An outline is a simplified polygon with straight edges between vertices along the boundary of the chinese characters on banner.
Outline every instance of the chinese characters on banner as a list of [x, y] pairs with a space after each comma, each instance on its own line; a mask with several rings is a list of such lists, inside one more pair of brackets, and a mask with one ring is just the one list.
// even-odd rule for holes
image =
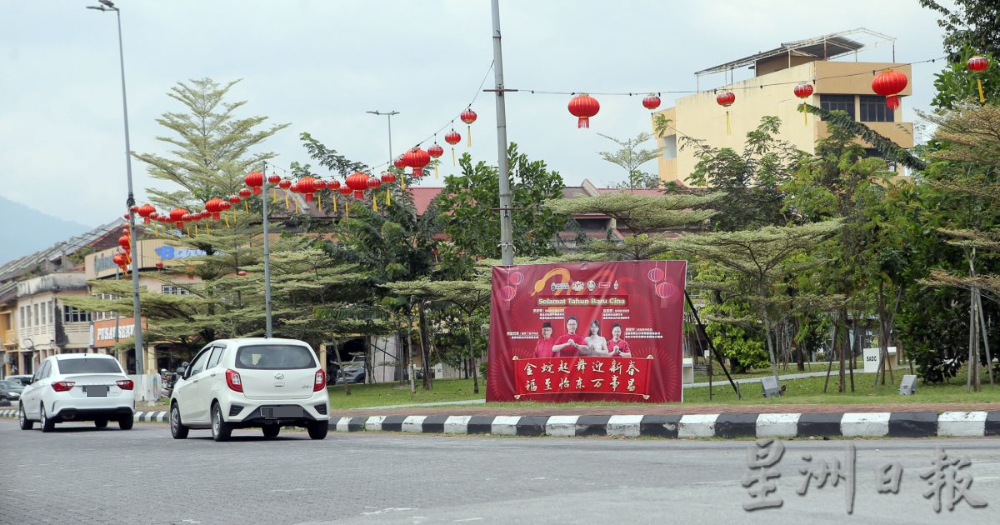
[[493, 268], [487, 391], [487, 401], [544, 400], [548, 402], [599, 401], [678, 402], [682, 399], [682, 333], [686, 261], [632, 261], [631, 262], [527, 265]]
[[[919, 477], [925, 481], [924, 498], [931, 499], [934, 512], [941, 513], [942, 505], [951, 512], [959, 502], [964, 501], [973, 508], [987, 507], [987, 501], [970, 491], [973, 480], [972, 474], [961, 470], [972, 465], [969, 456], [949, 457], [939, 445], [929, 468], [919, 473]], [[747, 447], [747, 464], [749, 469], [740, 484], [747, 489], [750, 500], [743, 503], [743, 508], [748, 511], [783, 507], [784, 500], [777, 495], [778, 487], [776, 480], [782, 476], [774, 467], [780, 462], [786, 449], [783, 443], [775, 439], [759, 440]], [[817, 491], [825, 486], [836, 487], [843, 481], [846, 514], [853, 514], [856, 488], [856, 448], [854, 443], [849, 442], [845, 445], [844, 464], [837, 458], [831, 458], [830, 463], [823, 459], [814, 460], [810, 454], [800, 456], [804, 464], [798, 470], [802, 477], [799, 486], [795, 491], [799, 496], [805, 496], [812, 485]], [[876, 490], [878, 494], [899, 493], [903, 474], [903, 467], [897, 460], [877, 467], [874, 472]]]
[[603, 357], [543, 358], [519, 359], [515, 356], [513, 360], [516, 377], [516, 400], [526, 395], [570, 393], [600, 393], [638, 396], [648, 398], [648, 378], [653, 356], [648, 356], [644, 359]]

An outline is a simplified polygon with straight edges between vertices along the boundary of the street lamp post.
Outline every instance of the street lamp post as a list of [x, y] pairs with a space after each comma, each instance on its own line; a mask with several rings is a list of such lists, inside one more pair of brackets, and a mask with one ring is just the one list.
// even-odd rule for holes
[[503, 266], [514, 265], [514, 246], [512, 237], [511, 197], [507, 148], [507, 132], [505, 106], [502, 52], [498, 0], [491, 1], [494, 59], [495, 87], [497, 122], [500, 221], [500, 242], [502, 261]]
[[391, 139], [391, 117], [400, 113], [394, 110], [387, 112], [381, 112], [376, 110], [374, 111], [366, 111], [366, 113], [372, 114], [378, 116], [387, 116], [388, 125], [389, 151], [389, 164], [392, 165], [393, 161]]
[[123, 108], [128, 195], [126, 204], [129, 211], [130, 236], [131, 240], [131, 251], [133, 255], [132, 270], [134, 332], [136, 367], [137, 374], [143, 374], [144, 348], [141, 321], [141, 309], [139, 291], [139, 276], [138, 267], [141, 256], [136, 250], [135, 214], [132, 210], [135, 204], [132, 179], [131, 160], [125, 76], [120, 11], [111, 0], [98, 0], [101, 6], [87, 6], [87, 8], [102, 11], [112, 11], [116, 14], [118, 31]]

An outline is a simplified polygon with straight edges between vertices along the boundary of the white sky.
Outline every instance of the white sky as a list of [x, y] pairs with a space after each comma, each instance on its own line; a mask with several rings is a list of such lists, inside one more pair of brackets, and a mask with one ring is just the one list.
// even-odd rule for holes
[[[165, 92], [178, 81], [206, 76], [222, 82], [243, 79], [232, 91], [232, 100], [248, 100], [240, 116], [261, 115], [292, 126], [268, 141], [263, 149], [280, 153], [277, 163], [310, 162], [297, 136], [304, 130], [351, 159], [375, 165], [387, 159], [386, 118], [366, 114], [365, 110], [401, 111], [393, 120], [393, 146], [397, 154], [455, 118], [464, 151], [466, 128], [456, 117], [473, 97], [493, 58], [489, 0], [268, 0], [121, 0], [132, 150], [165, 154], [167, 148], [155, 138], [165, 131], [154, 122], [164, 112], [182, 110]], [[694, 90], [694, 72], [796, 40], [862, 27], [897, 37], [896, 58], [903, 63], [943, 56], [935, 12], [920, 8], [916, 0], [841, 0], [820, 4], [793, 0], [658, 0], [500, 0], [505, 80], [508, 88], [565, 91], [641, 91]], [[3, 1], [0, 21], [0, 195], [54, 215], [92, 226], [106, 222], [124, 209], [126, 179], [117, 39], [114, 14], [84, 9], [89, 0]], [[602, 186], [621, 179], [620, 169], [601, 160], [597, 152], [614, 146], [596, 132], [624, 138], [649, 130], [649, 117], [639, 97], [598, 97], [602, 107], [588, 130], [579, 130], [566, 108], [569, 96], [514, 93], [507, 95], [508, 138], [533, 159], [543, 159], [571, 185], [588, 178]], [[481, 92], [474, 106], [480, 118], [473, 126], [473, 158], [497, 163], [494, 94]], [[941, 62], [913, 66], [914, 95], [904, 101], [904, 120], [915, 121], [914, 109], [927, 108], [933, 91], [933, 75], [945, 65]], [[134, 184], [141, 204], [147, 187], [166, 184], [148, 177], [143, 163], [133, 160]], [[860, 61], [890, 61], [891, 48], [881, 47], [860, 55]], [[721, 77], [703, 79], [702, 90], [722, 83]], [[663, 94], [663, 107], [670, 107], [674, 95]], [[425, 184], [441, 185], [431, 177]]]

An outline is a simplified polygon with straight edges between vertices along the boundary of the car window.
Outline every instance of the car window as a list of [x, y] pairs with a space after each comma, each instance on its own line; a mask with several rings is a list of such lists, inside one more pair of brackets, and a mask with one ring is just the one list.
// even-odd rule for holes
[[48, 377], [49, 365], [49, 361], [47, 361], [42, 364], [35, 377], [36, 380], [44, 379], [44, 378]]
[[236, 367], [244, 369], [263, 369], [270, 370], [293, 369], [302, 369], [313, 368], [317, 366], [309, 349], [305, 347], [293, 345], [256, 345], [240, 348], [237, 353], [236, 360]]
[[61, 374], [105, 373], [113, 373], [118, 374], [123, 372], [117, 361], [113, 358], [101, 357], [86, 357], [82, 358], [66, 359], [59, 360], [58, 365]]
[[207, 369], [211, 369], [216, 367], [219, 362], [224, 349], [219, 347], [214, 347], [208, 362]]
[[206, 363], [210, 355], [210, 348], [207, 348], [198, 355], [193, 363], [190, 367], [188, 377], [191, 377], [196, 375], [203, 371], [204, 371]]

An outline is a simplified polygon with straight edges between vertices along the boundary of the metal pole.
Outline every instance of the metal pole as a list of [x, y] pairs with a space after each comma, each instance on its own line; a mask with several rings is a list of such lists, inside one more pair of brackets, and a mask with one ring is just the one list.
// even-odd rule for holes
[[144, 346], [141, 322], [141, 309], [139, 289], [139, 266], [141, 255], [137, 250], [137, 233], [135, 229], [135, 212], [131, 211], [135, 203], [132, 179], [130, 145], [123, 48], [123, 43], [120, 16], [120, 8], [112, 7], [116, 14], [118, 29], [123, 108], [127, 175], [127, 206], [129, 213], [131, 248], [133, 257], [132, 264], [134, 335], [137, 374], [144, 374]]
[[266, 160], [263, 165], [263, 177], [262, 206], [263, 226], [264, 268], [265, 304], [266, 329], [265, 338], [271, 338], [273, 334], [271, 297], [269, 240], [268, 201], [267, 195], [268, 183], [266, 171]]
[[389, 155], [388, 159], [390, 167], [393, 162], [392, 147], [391, 136], [392, 138], [391, 129], [391, 119], [392, 115], [399, 113], [393, 110], [392, 112], [388, 113], [387, 117], [388, 125], [388, 133]]
[[494, 61], [497, 126], [498, 160], [499, 170], [500, 229], [500, 242], [502, 261], [502, 265], [509, 266], [514, 264], [514, 254], [512, 238], [512, 226], [510, 192], [509, 169], [508, 163], [504, 90], [501, 38], [499, 14], [499, 0], [492, 0], [492, 14]]

